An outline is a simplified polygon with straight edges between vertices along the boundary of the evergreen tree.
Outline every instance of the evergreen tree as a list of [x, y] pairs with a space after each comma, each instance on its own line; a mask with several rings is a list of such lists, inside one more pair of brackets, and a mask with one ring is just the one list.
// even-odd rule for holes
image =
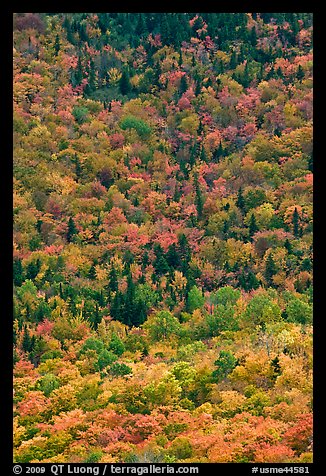
[[169, 246], [166, 256], [166, 259], [169, 266], [174, 269], [179, 269], [181, 263], [179, 254], [177, 250], [177, 247], [175, 243], [174, 243]]
[[313, 153], [312, 151], [310, 157], [309, 155], [308, 164], [308, 170], [312, 172], [313, 172]]
[[301, 65], [299, 65], [297, 71], [296, 76], [297, 80], [301, 83], [302, 81], [305, 77], [305, 73]]
[[143, 13], [139, 13], [137, 26], [136, 27], [135, 31], [136, 35], [141, 36], [142, 36], [149, 32], [148, 31], [146, 23], [144, 18], [144, 14]]
[[23, 269], [22, 262], [20, 258], [14, 258], [13, 263], [13, 281], [15, 286], [21, 286], [23, 282]]
[[198, 180], [198, 174], [195, 174], [194, 178], [195, 194], [195, 203], [197, 211], [197, 215], [199, 220], [202, 219], [203, 209], [203, 203], [204, 205], [201, 189]]
[[214, 363], [214, 364], [217, 368], [217, 369], [213, 371], [212, 375], [214, 379], [218, 382], [219, 382], [226, 378], [229, 373], [238, 365], [238, 361], [233, 354], [229, 351], [227, 351], [221, 350], [218, 358]]
[[98, 296], [97, 300], [100, 307], [103, 308], [105, 306], [106, 302], [104, 296], [102, 288], [98, 294]]
[[145, 251], [143, 255], [142, 262], [142, 270], [144, 270], [148, 265], [150, 263], [148, 251]]
[[34, 261], [34, 260], [27, 265], [26, 274], [26, 279], [34, 280], [38, 273], [39, 273], [41, 266], [41, 262], [39, 258], [38, 259]]
[[161, 15], [161, 26], [160, 28], [161, 40], [163, 44], [171, 44], [171, 39], [172, 35], [170, 26], [168, 20], [168, 14], [164, 13], [162, 14]]
[[78, 32], [80, 39], [81, 42], [88, 42], [89, 40], [88, 33], [87, 35], [86, 25], [83, 23], [79, 23], [78, 28]]
[[72, 29], [71, 24], [67, 18], [64, 20], [66, 21], [66, 25], [67, 37], [67, 41], [72, 44], [74, 45], [76, 42]]
[[22, 343], [22, 349], [27, 353], [29, 353], [32, 349], [33, 342], [29, 332], [26, 325], [24, 327], [24, 331]]
[[272, 280], [273, 276], [277, 273], [277, 268], [275, 262], [271, 253], [270, 253], [267, 258], [265, 266], [265, 271], [264, 276], [266, 280], [267, 285], [270, 286], [274, 286], [273, 279]]
[[205, 163], [206, 163], [208, 159], [206, 153], [205, 149], [202, 145], [200, 156], [200, 160]]
[[88, 76], [87, 79], [88, 81], [86, 86], [84, 90], [84, 94], [87, 96], [88, 96], [93, 93], [96, 89], [96, 77], [95, 64], [93, 60], [91, 58], [90, 61], [88, 72]]
[[255, 274], [250, 270], [247, 272], [242, 272], [240, 276], [239, 277], [239, 285], [246, 291], [251, 291], [252, 289], [256, 289], [259, 287], [260, 283]]
[[181, 263], [180, 268], [180, 269], [185, 276], [189, 268], [189, 263], [191, 260], [191, 255], [192, 255], [190, 246], [187, 238], [183, 232], [178, 238], [178, 242], [177, 249]]
[[68, 225], [67, 238], [68, 243], [71, 243], [74, 239], [75, 236], [78, 232], [77, 227], [76, 229], [75, 223], [72, 217], [70, 217], [68, 221]]
[[97, 260], [94, 260], [93, 264], [92, 265], [89, 270], [88, 274], [88, 278], [92, 280], [95, 280], [97, 278], [96, 269], [96, 265], [98, 264]]
[[179, 58], [178, 63], [179, 67], [182, 67], [183, 61], [182, 52], [180, 48], [179, 50]]
[[131, 87], [129, 73], [127, 69], [124, 69], [122, 73], [122, 75], [120, 79], [119, 84], [120, 91], [122, 95], [126, 95], [131, 91]]
[[111, 304], [110, 305], [110, 314], [112, 318], [122, 322], [124, 321], [124, 311], [123, 304], [124, 306], [123, 294], [119, 291], [117, 291]]
[[59, 36], [57, 33], [55, 40], [54, 46], [55, 56], [58, 56], [59, 50], [60, 52], [60, 46], [61, 48]]
[[256, 48], [257, 44], [257, 35], [256, 28], [254, 27], [252, 27], [250, 34], [250, 42], [252, 46], [252, 47]]
[[202, 86], [202, 82], [199, 80], [197, 80], [195, 84], [195, 91], [194, 91], [196, 98], [201, 92]]
[[226, 237], [227, 234], [229, 230], [229, 222], [228, 220], [224, 220], [223, 225], [222, 231], [225, 237]]
[[114, 266], [112, 266], [110, 271], [109, 274], [109, 280], [108, 287], [110, 292], [117, 292], [118, 290], [118, 276], [116, 270]]
[[260, 283], [260, 282], [255, 275], [250, 269], [247, 276], [247, 290], [249, 291], [253, 289], [257, 289], [259, 287]]
[[243, 212], [245, 207], [245, 202], [242, 191], [242, 190], [241, 186], [238, 190], [236, 204], [239, 209]]
[[284, 243], [284, 246], [286, 250], [287, 250], [289, 254], [292, 254], [293, 252], [293, 248], [291, 243], [287, 237]]
[[279, 358], [277, 355], [273, 360], [272, 358], [271, 365], [273, 373], [272, 379], [275, 380], [281, 374], [282, 370], [280, 364]]
[[164, 255], [164, 251], [160, 245], [155, 245], [154, 247], [155, 259], [153, 263], [154, 268], [156, 272], [159, 276], [166, 274], [169, 270], [169, 266], [166, 259]]
[[295, 237], [299, 237], [300, 233], [300, 219], [298, 211], [296, 207], [295, 208], [292, 217], [293, 233]]
[[222, 144], [222, 143], [220, 140], [219, 147], [214, 151], [213, 156], [213, 162], [217, 164], [224, 155], [224, 150]]
[[233, 70], [234, 69], [236, 68], [237, 64], [237, 55], [235, 50], [233, 50], [230, 58], [229, 68]]
[[135, 303], [135, 307], [133, 315], [132, 324], [137, 327], [138, 327], [144, 323], [147, 317], [147, 306], [145, 302], [141, 299]]
[[134, 285], [131, 273], [129, 271], [127, 278], [127, 288], [124, 303], [125, 303], [124, 308], [124, 322], [125, 324], [130, 326], [130, 325], [134, 324], [135, 304], [135, 285]]
[[77, 65], [74, 75], [74, 81], [75, 85], [80, 85], [83, 79], [83, 69], [80, 55], [78, 58]]
[[180, 95], [184, 94], [187, 90], [188, 89], [188, 85], [186, 75], [183, 75], [181, 78], [180, 82], [179, 91]]
[[252, 213], [250, 217], [249, 226], [249, 235], [252, 239], [252, 237], [258, 230], [258, 227], [256, 221], [256, 219], [254, 213]]
[[75, 158], [74, 160], [75, 168], [76, 180], [78, 183], [80, 179], [82, 174], [82, 169], [79, 158], [78, 158], [77, 154], [75, 154]]
[[248, 60], [247, 59], [245, 66], [243, 74], [241, 80], [242, 85], [246, 88], [248, 87], [250, 83], [250, 79], [249, 66]]
[[94, 330], [97, 330], [98, 326], [100, 323], [102, 319], [102, 317], [99, 310], [99, 306], [97, 302], [95, 306], [95, 310], [92, 321]]

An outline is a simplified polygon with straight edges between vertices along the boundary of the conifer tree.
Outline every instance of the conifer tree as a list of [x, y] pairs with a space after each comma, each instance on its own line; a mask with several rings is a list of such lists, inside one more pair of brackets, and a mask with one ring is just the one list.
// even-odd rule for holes
[[162, 275], [166, 274], [169, 270], [169, 266], [165, 257], [164, 254], [162, 247], [159, 245], [155, 245], [154, 247], [155, 259], [153, 263], [154, 268], [158, 275]]
[[80, 85], [82, 81], [83, 77], [83, 69], [80, 55], [78, 58], [77, 65], [74, 75], [74, 81], [76, 85]]
[[296, 79], [297, 78], [299, 82], [303, 82], [302, 81], [305, 77], [305, 73], [301, 65], [299, 65], [298, 68], [296, 75]]
[[110, 292], [117, 292], [118, 290], [118, 278], [116, 270], [114, 266], [113, 265], [109, 273], [109, 281], [108, 285]]
[[300, 219], [298, 211], [296, 207], [295, 208], [292, 217], [293, 233], [295, 237], [299, 237], [300, 233]]
[[237, 64], [237, 55], [235, 50], [233, 50], [230, 58], [229, 68], [233, 70], [234, 69], [236, 68]]
[[256, 222], [256, 218], [253, 212], [250, 217], [249, 226], [249, 235], [252, 239], [252, 237], [258, 230], [258, 227]]
[[72, 217], [70, 217], [68, 221], [68, 225], [67, 238], [68, 243], [71, 243], [74, 239], [75, 236], [78, 232], [77, 227], [76, 229], [75, 223]]
[[32, 340], [29, 332], [26, 325], [24, 327], [24, 331], [22, 343], [22, 348], [25, 352], [29, 353], [32, 349]]
[[273, 257], [271, 253], [270, 253], [267, 258], [265, 267], [265, 271], [264, 275], [268, 286], [272, 286], [274, 285], [273, 281], [273, 277], [277, 272], [277, 268]]
[[58, 54], [60, 50], [61, 46], [59, 36], [57, 33], [55, 40], [54, 46], [55, 56], [58, 56]]
[[203, 209], [203, 203], [204, 205], [201, 189], [199, 185], [198, 178], [198, 174], [195, 174], [194, 178], [195, 194], [195, 203], [197, 211], [198, 218], [199, 220], [202, 219]]
[[237, 196], [236, 204], [238, 208], [242, 211], [244, 210], [245, 206], [245, 202], [242, 191], [242, 190], [241, 186], [238, 191]]
[[22, 262], [20, 258], [15, 258], [13, 261], [13, 277], [14, 285], [17, 286], [21, 286], [23, 282], [23, 269]]
[[252, 27], [250, 34], [250, 42], [253, 48], [254, 46], [254, 49], [257, 45], [257, 35], [256, 28], [254, 27]]
[[184, 75], [181, 77], [179, 91], [180, 95], [184, 94], [187, 90], [188, 89], [188, 85], [187, 80], [185, 75]]
[[120, 79], [119, 84], [120, 91], [122, 95], [126, 95], [131, 91], [131, 87], [129, 73], [127, 69], [124, 69], [122, 73], [122, 75]]

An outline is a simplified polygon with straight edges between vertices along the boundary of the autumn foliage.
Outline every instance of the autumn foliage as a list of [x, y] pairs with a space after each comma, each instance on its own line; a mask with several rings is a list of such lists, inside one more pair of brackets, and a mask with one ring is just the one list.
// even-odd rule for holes
[[14, 15], [14, 239], [13, 262], [14, 292], [14, 451], [15, 462], [233, 462], [296, 463], [312, 461], [312, 210], [313, 161], [312, 138], [312, 15], [307, 13], [18, 13]]

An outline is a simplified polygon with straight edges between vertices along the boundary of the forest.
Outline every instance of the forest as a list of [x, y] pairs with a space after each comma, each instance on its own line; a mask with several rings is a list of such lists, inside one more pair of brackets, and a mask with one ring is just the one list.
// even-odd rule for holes
[[13, 130], [14, 145], [13, 212], [13, 386], [14, 461], [24, 463], [150, 463], [311, 463], [313, 458], [312, 428], [313, 174], [313, 22], [311, 13], [15, 13], [13, 17]]

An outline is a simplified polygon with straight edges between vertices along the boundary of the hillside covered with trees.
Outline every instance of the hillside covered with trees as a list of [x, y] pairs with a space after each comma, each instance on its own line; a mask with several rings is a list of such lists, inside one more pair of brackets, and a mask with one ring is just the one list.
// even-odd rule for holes
[[312, 13], [18, 13], [14, 15], [14, 333], [14, 457], [16, 462], [312, 462], [312, 206], [313, 162], [312, 135]]

